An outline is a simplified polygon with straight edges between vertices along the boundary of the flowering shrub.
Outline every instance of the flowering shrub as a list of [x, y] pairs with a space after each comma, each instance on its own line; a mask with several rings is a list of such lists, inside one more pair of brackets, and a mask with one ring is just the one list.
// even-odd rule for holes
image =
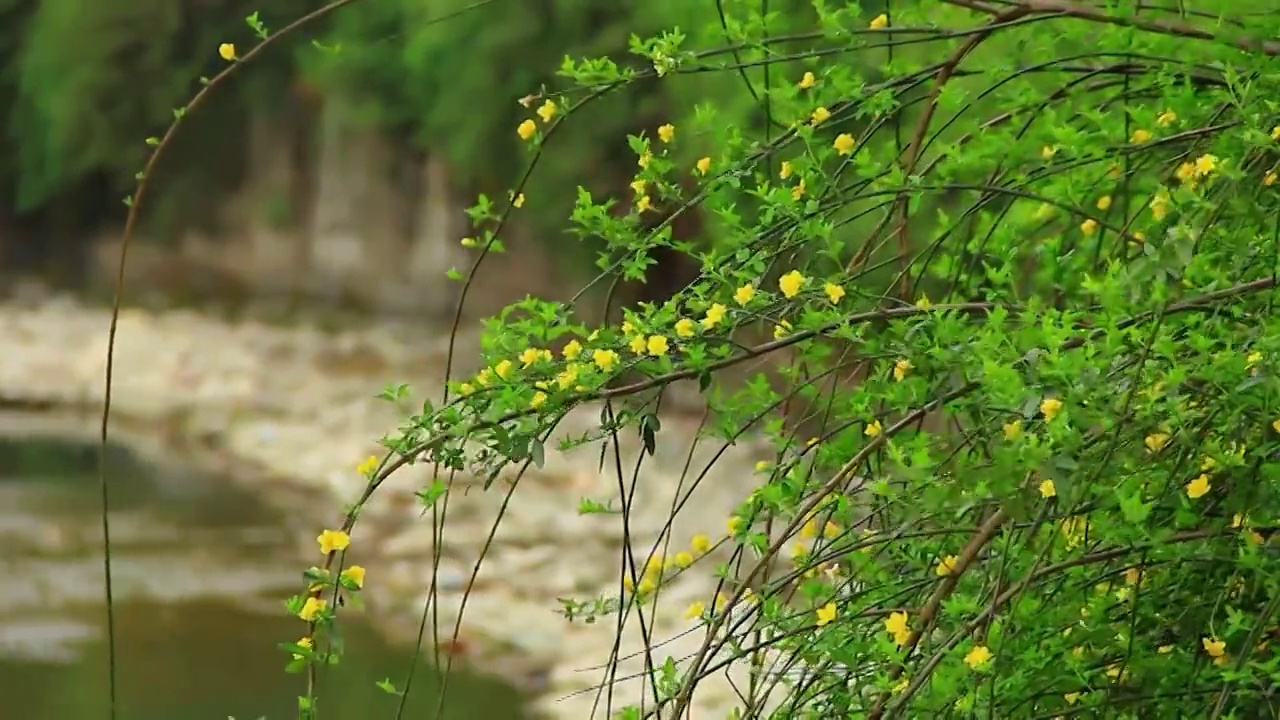
[[[693, 658], [668, 658], [654, 646], [652, 694], [613, 698], [623, 717], [680, 717], [723, 649], [753, 674], [736, 717], [1263, 717], [1279, 674], [1275, 526], [1280, 505], [1280, 328], [1271, 311], [1280, 254], [1279, 44], [1280, 16], [1201, 14], [1048, 1], [895, 3], [884, 13], [815, 0], [808, 11], [779, 19], [752, 3], [726, 2], [724, 24], [633, 39], [631, 57], [564, 60], [561, 86], [535, 99], [512, 133], [526, 145], [531, 165], [573, 129], [578, 109], [631, 85], [716, 72], [753, 110], [749, 117], [708, 104], [689, 108], [629, 141], [636, 163], [629, 209], [578, 188], [569, 227], [601, 245], [598, 283], [643, 279], [651, 249], [668, 246], [697, 257], [702, 274], [667, 303], [626, 308], [620, 325], [587, 326], [577, 305], [530, 298], [509, 307], [485, 326], [484, 371], [450, 381], [444, 396], [383, 440], [390, 454], [360, 465], [371, 495], [390, 474], [411, 461], [438, 468], [420, 501], [444, 513], [455, 473], [486, 477], [543, 463], [546, 439], [570, 409], [588, 402], [606, 405], [598, 432], [575, 443], [608, 443], [635, 432], [650, 451], [664, 439], [657, 409], [667, 385], [696, 379], [711, 410], [704, 441], [730, 443], [749, 431], [767, 437], [776, 452], [722, 532], [709, 528], [687, 548], [650, 562], [620, 557], [617, 594], [573, 600], [566, 623], [619, 614], [628, 623], [662, 605], [663, 582], [683, 571], [719, 574], [722, 592], [678, 611], [701, 621], [706, 641]], [[334, 660], [338, 597], [359, 595], [365, 571], [340, 565], [360, 504], [318, 539], [325, 560], [289, 607], [309, 624], [305, 639], [285, 646], [298, 669]], [[533, 171], [499, 203], [484, 197], [470, 210], [475, 265], [449, 274], [465, 284], [500, 243], [513, 204], [573, 189], [539, 186]], [[646, 231], [645, 214], [702, 212], [712, 230], [696, 244], [674, 242], [667, 220]], [[770, 357], [777, 377], [723, 381], [725, 370]], [[735, 563], [710, 568], [706, 552], [721, 542], [735, 548]], [[768, 569], [788, 552], [793, 568], [782, 577]]]

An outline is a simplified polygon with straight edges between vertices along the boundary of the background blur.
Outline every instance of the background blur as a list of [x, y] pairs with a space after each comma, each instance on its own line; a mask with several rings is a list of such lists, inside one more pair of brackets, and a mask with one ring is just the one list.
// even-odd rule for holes
[[[287, 717], [299, 687], [277, 646], [303, 629], [280, 606], [315, 557], [315, 530], [359, 488], [354, 468], [403, 412], [370, 398], [386, 381], [408, 381], [433, 396], [440, 387], [444, 334], [460, 287], [444, 275], [475, 257], [458, 243], [470, 230], [465, 211], [480, 193], [505, 202], [529, 159], [514, 129], [531, 112], [517, 101], [555, 83], [563, 57], [627, 56], [628, 38], [675, 25], [720, 45], [716, 3], [687, 0], [497, 0], [436, 25], [430, 21], [475, 4], [470, 0], [374, 0], [338, 12], [247, 64], [189, 117], [149, 187], [141, 225], [130, 250], [116, 369], [112, 467], [122, 718]], [[226, 64], [217, 47], [230, 41], [242, 55], [257, 42], [245, 19], [253, 12], [271, 33], [324, 4], [317, 0], [0, 0], [0, 498], [0, 571], [10, 578], [0, 596], [0, 705], [39, 720], [77, 720], [102, 709], [107, 698], [95, 436], [101, 401], [106, 333], [128, 197], [151, 149], [145, 140], [162, 135], [178, 109]], [[589, 653], [585, 640], [561, 636], [552, 598], [616, 583], [614, 538], [583, 538], [575, 500], [593, 487], [595, 460], [589, 457], [547, 470], [549, 478], [521, 502], [532, 522], [507, 551], [498, 540], [494, 575], [477, 583], [479, 628], [465, 626], [458, 646], [476, 655], [455, 687], [448, 717], [517, 717], [522, 710], [512, 688], [545, 695], [548, 669]], [[691, 75], [635, 85], [586, 107], [542, 160], [504, 239], [508, 253], [488, 258], [467, 302], [467, 324], [529, 294], [567, 298], [593, 270], [594, 248], [562, 232], [578, 186], [625, 199], [636, 162], [625, 136], [653, 129], [715, 95], [731, 118], [753, 122], [749, 95], [720, 75]], [[373, 686], [380, 678], [403, 680], [430, 570], [433, 537], [407, 492], [389, 491], [387, 508], [372, 508], [352, 551], [370, 570], [371, 619], [351, 624], [353, 652], [329, 684], [331, 717], [389, 716], [397, 700]], [[444, 593], [457, 592], [488, 535], [488, 514], [454, 522], [441, 571]], [[716, 523], [737, 501], [755, 457], [723, 464], [722, 501], [706, 506]], [[653, 291], [660, 294], [688, 270], [667, 256], [652, 270]], [[434, 680], [420, 671], [413, 717], [432, 717]], [[682, 450], [673, 447], [671, 467], [645, 470], [678, 481]], [[685, 219], [675, 229], [684, 240], [699, 240], [701, 228]], [[599, 546], [599, 561], [582, 561], [581, 549]], [[476, 675], [500, 676], [498, 688]]]
[[[192, 116], [150, 187], [141, 242], [131, 249], [128, 294], [133, 301], [242, 303], [250, 300], [294, 308], [314, 303], [430, 318], [452, 314], [456, 285], [443, 280], [446, 269], [470, 263], [457, 241], [470, 231], [463, 211], [480, 192], [504, 201], [528, 159], [514, 128], [529, 112], [516, 101], [555, 81], [554, 71], [567, 56], [626, 56], [628, 37], [676, 25], [696, 36], [717, 25], [716, 3], [664, 0], [636, 5], [599, 0], [494, 1], [437, 24], [430, 21], [475, 4], [472, 0], [383, 0], [355, 4], [254, 60]], [[125, 198], [150, 149], [144, 139], [162, 134], [174, 111], [225, 65], [216, 50], [225, 41], [246, 52], [256, 40], [244, 19], [253, 12], [271, 32], [323, 4], [317, 0], [260, 3], [231, 0], [124, 0], [91, 4], [76, 0], [0, 0], [0, 288], [30, 277], [101, 296], [113, 281]], [[542, 162], [507, 244], [511, 252], [488, 266], [470, 306], [480, 316], [530, 292], [556, 296], [563, 277], [590, 269], [591, 250], [562, 231], [577, 185], [600, 192], [625, 188], [635, 164], [624, 137], [671, 120], [667, 107], [690, 108], [725, 84], [716, 74], [637, 86], [590, 105]]]

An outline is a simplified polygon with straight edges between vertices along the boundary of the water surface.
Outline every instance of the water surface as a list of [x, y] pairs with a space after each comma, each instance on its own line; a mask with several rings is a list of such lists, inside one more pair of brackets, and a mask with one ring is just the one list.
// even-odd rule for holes
[[[293, 532], [282, 517], [228, 481], [179, 464], [144, 464], [124, 449], [113, 448], [108, 459], [112, 484], [113, 591], [116, 599], [118, 716], [121, 720], [247, 720], [296, 718], [296, 697], [305, 688], [303, 676], [285, 674], [286, 657], [276, 644], [296, 640], [306, 625], [285, 613], [282, 599], [299, 590], [301, 569], [314, 560], [298, 557]], [[104, 716], [108, 702], [96, 446], [39, 437], [0, 437], [0, 606], [0, 716], [41, 720], [78, 720]], [[352, 719], [395, 718], [399, 700], [374, 685], [386, 677], [401, 687], [411, 655], [388, 645], [349, 611], [343, 626], [348, 650], [342, 665], [324, 670], [320, 678], [320, 718]], [[500, 683], [457, 673], [451, 678], [445, 714], [435, 715], [438, 697], [432, 670], [421, 663], [403, 718], [514, 720], [522, 717], [517, 693]]]

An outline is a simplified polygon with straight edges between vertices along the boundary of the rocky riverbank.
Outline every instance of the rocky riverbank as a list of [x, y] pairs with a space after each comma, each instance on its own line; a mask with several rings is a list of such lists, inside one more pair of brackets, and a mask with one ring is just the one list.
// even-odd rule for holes
[[[189, 311], [152, 313], [129, 309], [121, 314], [115, 361], [113, 423], [191, 453], [256, 487], [268, 501], [294, 508], [299, 521], [298, 542], [311, 553], [317, 528], [336, 523], [342, 509], [364, 486], [355, 468], [363, 457], [378, 452], [377, 439], [395, 429], [403, 411], [373, 397], [386, 382], [410, 382], [416, 398], [439, 393], [446, 347], [441, 335], [384, 324], [330, 334], [312, 326], [277, 327], [250, 321], [228, 323]], [[486, 492], [462, 478], [451, 493], [437, 587], [442, 635], [451, 635], [463, 592], [483, 549], [489, 545], [465, 608], [456, 655], [475, 670], [497, 674], [528, 690], [539, 715], [577, 720], [591, 717], [595, 693], [574, 694], [598, 684], [615, 642], [613, 617], [594, 624], [570, 623], [557, 613], [560, 598], [616, 594], [623, 533], [620, 515], [579, 515], [580, 498], [618, 504], [619, 489], [611, 473], [598, 473], [599, 447], [549, 455], [544, 469], [526, 474], [508, 498], [503, 482]], [[109, 312], [56, 298], [37, 307], [0, 306], [0, 407], [53, 412], [94, 412], [101, 407]], [[423, 517], [412, 493], [425, 485], [428, 468], [406, 468], [375, 495], [354, 531], [350, 561], [366, 566], [368, 610], [377, 626], [395, 641], [413, 643], [428, 593], [434, 544], [430, 515]], [[637, 553], [646, 553], [666, 522], [676, 496], [688, 493], [689, 480], [681, 483], [698, 419], [678, 416], [664, 419], [656, 457], [645, 459], [633, 501], [630, 530]], [[673, 522], [672, 543], [683, 546], [697, 533], [722, 534], [725, 518], [754, 484], [752, 467], [762, 449], [739, 444], [721, 456]], [[682, 611], [692, 601], [712, 599], [714, 553], [667, 588], [653, 618], [645, 617], [664, 654], [679, 659], [695, 651], [703, 639]], [[727, 679], [716, 678], [701, 688], [692, 718], [720, 718], [734, 697]], [[599, 409], [583, 407], [569, 416], [560, 431], [577, 436], [596, 425]], [[709, 441], [693, 448], [690, 476], [695, 478], [721, 446]], [[619, 653], [625, 659], [641, 648], [638, 623], [630, 622]], [[637, 680], [618, 680], [615, 703], [639, 696]], [[633, 468], [640, 449], [634, 437], [624, 446], [623, 467]], [[620, 664], [617, 678], [631, 677], [643, 664], [633, 656]], [[473, 370], [474, 350], [461, 349], [459, 373]]]

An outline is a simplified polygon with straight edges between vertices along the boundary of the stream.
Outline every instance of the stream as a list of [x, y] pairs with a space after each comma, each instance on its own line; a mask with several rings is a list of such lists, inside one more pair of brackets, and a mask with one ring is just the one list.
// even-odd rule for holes
[[[304, 676], [284, 673], [287, 657], [277, 644], [297, 640], [305, 625], [285, 612], [283, 599], [299, 590], [302, 569], [320, 560], [299, 555], [296, 526], [234, 483], [180, 463], [145, 462], [124, 447], [110, 447], [109, 460], [116, 635], [117, 717], [121, 720], [281, 720], [296, 717], [297, 695], [304, 689]], [[11, 422], [0, 440], [0, 598], [0, 715], [40, 720], [106, 718], [109, 701], [96, 444], [38, 434], [12, 433]], [[386, 677], [402, 688], [412, 655], [381, 640], [356, 612], [346, 612], [343, 626], [348, 650], [341, 665], [320, 671], [320, 719], [396, 718], [400, 699], [375, 686]], [[525, 717], [516, 691], [496, 681], [458, 673], [450, 678], [445, 712], [437, 716], [438, 683], [425, 658], [417, 672], [401, 718], [513, 720]]]

